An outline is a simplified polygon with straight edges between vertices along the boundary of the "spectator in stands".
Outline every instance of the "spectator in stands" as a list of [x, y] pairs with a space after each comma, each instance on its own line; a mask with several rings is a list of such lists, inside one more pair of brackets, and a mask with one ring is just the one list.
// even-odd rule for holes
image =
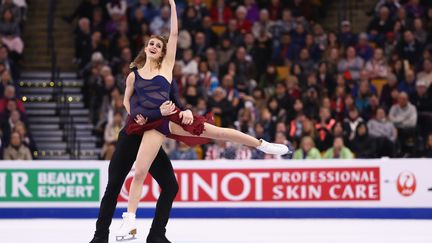
[[350, 21], [346, 20], [345, 20], [341, 22], [341, 29], [337, 39], [341, 45], [345, 47], [352, 46], [356, 44], [358, 38], [356, 34], [352, 32], [351, 25]]
[[177, 148], [171, 152], [170, 157], [170, 159], [175, 160], [196, 160], [198, 159], [197, 152], [193, 149], [195, 148], [190, 147], [185, 144], [181, 142], [177, 142]]
[[13, 61], [13, 55], [12, 58], [9, 54], [7, 47], [4, 45], [0, 45], [0, 63], [3, 63], [7, 71], [9, 71], [12, 76], [12, 80], [16, 80], [18, 78], [19, 74], [19, 70], [16, 64], [15, 65], [16, 61], [15, 58]]
[[[278, 40], [282, 35], [287, 34], [288, 34], [296, 28], [296, 22], [292, 15], [292, 13], [290, 9], [285, 9], [282, 11], [282, 15], [281, 19], [277, 19], [273, 26], [272, 25], [271, 32], [273, 37], [275, 41], [279, 41]], [[316, 34], [319, 35], [319, 33]]]
[[158, 13], [158, 11], [152, 1], [148, 0], [138, 0], [140, 1], [136, 1], [134, 5], [130, 7], [130, 11], [129, 11], [131, 15], [136, 13], [137, 9], [138, 10], [143, 13], [143, 16], [145, 20], [145, 22], [150, 23], [153, 19]]
[[407, 11], [408, 16], [411, 18], [418, 18], [423, 17], [423, 16], [425, 13], [425, 8], [421, 5], [419, 0], [409, 0], [404, 6]]
[[[360, 113], [370, 105], [369, 102], [369, 98], [372, 94], [376, 94], [376, 90], [374, 90], [373, 86], [370, 84], [368, 79], [366, 78], [367, 79], [362, 78], [359, 83], [358, 86], [356, 85], [352, 92], [353, 92], [353, 96], [355, 99], [355, 105], [359, 111]], [[362, 73], [364, 72], [366, 71], [362, 71]]]
[[183, 59], [177, 62], [177, 63], [182, 69], [182, 73], [185, 75], [194, 74], [198, 74], [198, 63], [193, 57], [193, 53], [191, 49], [188, 49], [183, 52]]
[[361, 58], [365, 61], [370, 61], [370, 60], [374, 55], [374, 50], [370, 44], [369, 41], [367, 33], [363, 32], [359, 34], [359, 40], [357, 45], [356, 46], [356, 51]]
[[245, 6], [247, 10], [247, 14], [246, 19], [252, 23], [253, 23], [259, 20], [259, 10], [258, 5], [257, 5], [255, 0], [245, 0], [244, 2], [244, 6]]
[[397, 136], [397, 131], [393, 124], [387, 118], [385, 110], [379, 107], [375, 114], [375, 117], [369, 120], [367, 124], [369, 131], [370, 136], [375, 139], [377, 147], [377, 151], [376, 152], [378, 157], [386, 156], [387, 157], [393, 157], [395, 154], [395, 148]]
[[20, 36], [20, 29], [19, 25], [20, 21], [16, 20], [20, 16], [15, 16], [12, 11], [12, 9], [5, 9], [2, 13], [0, 24], [0, 30], [1, 40], [3, 44], [7, 46], [12, 53], [16, 53], [19, 57], [22, 53], [24, 48], [24, 44]]
[[428, 88], [432, 83], [432, 59], [428, 58], [424, 60], [423, 63], [422, 71], [417, 74], [417, 79], [420, 80], [424, 80], [426, 83]]
[[310, 136], [304, 136], [301, 141], [300, 148], [299, 148], [295, 151], [293, 159], [298, 160], [305, 160], [321, 159], [321, 156], [319, 151], [315, 146], [315, 144], [313, 140]]
[[278, 41], [278, 43], [274, 49], [273, 48], [272, 61], [279, 65], [284, 65], [286, 60], [294, 60], [297, 54], [296, 46], [293, 44], [291, 36], [289, 33], [283, 33]]
[[233, 14], [232, 13], [231, 9], [226, 5], [224, 0], [216, 0], [218, 1], [214, 1], [214, 3], [211, 9], [210, 10], [210, 15], [212, 19], [213, 22], [217, 24], [227, 24], [232, 17]]
[[390, 120], [395, 126], [396, 127], [400, 129], [409, 128], [415, 128], [415, 127], [417, 123], [417, 110], [415, 106], [409, 102], [407, 93], [403, 92], [401, 92], [398, 96], [398, 103], [393, 105], [390, 110], [389, 114], [389, 118]]
[[107, 17], [106, 9], [104, 5], [103, 4], [104, 1], [98, 0], [82, 0], [80, 4], [74, 11], [71, 15], [67, 16], [64, 16], [63, 19], [64, 20], [70, 23], [76, 18], [86, 18], [91, 19], [93, 15], [94, 10], [97, 9], [103, 9], [104, 11], [104, 19], [106, 15]]
[[391, 142], [396, 142], [397, 136], [397, 131], [393, 123], [388, 120], [386, 114], [385, 110], [382, 108], [378, 108], [378, 109], [374, 118], [370, 119], [367, 124], [370, 136], [373, 137], [377, 138], [381, 137], [388, 138]]
[[97, 127], [103, 132], [102, 126], [104, 126], [108, 121], [110, 117], [111, 112], [113, 112], [113, 105], [116, 99], [120, 99], [121, 95], [119, 91], [120, 90], [115, 87], [116, 82], [114, 77], [111, 74], [107, 75], [103, 78], [104, 83], [103, 87], [98, 94], [97, 101], [97, 110], [99, 114], [99, 117]]
[[16, 101], [12, 99], [7, 101], [6, 109], [2, 112], [0, 114], [0, 121], [7, 121], [10, 117], [13, 112], [18, 112], [22, 120], [26, 122], [27, 120], [26, 114], [24, 113], [22, 113], [18, 110]]
[[285, 80], [286, 90], [287, 94], [291, 101], [293, 100], [300, 99], [301, 97], [301, 93], [300, 88], [298, 82], [299, 82], [296, 76], [290, 74], [288, 75], [287, 75]]
[[284, 105], [279, 103], [277, 98], [275, 97], [273, 97], [268, 100], [267, 107], [270, 113], [272, 118], [271, 118], [273, 122], [276, 122], [285, 121], [287, 115], [286, 111], [284, 107], [281, 106]]
[[[254, 128], [255, 121], [254, 117], [250, 108], [244, 108], [239, 111], [239, 117], [235, 123], [234, 124], [236, 128], [236, 130], [242, 131], [242, 132], [250, 135], [256, 137], [255, 135]], [[251, 107], [253, 105], [251, 104], [247, 106]]]
[[98, 7], [93, 10], [91, 18], [91, 30], [94, 32], [98, 32], [102, 33], [105, 37], [106, 33], [106, 29], [105, 29], [107, 18], [105, 18], [106, 10], [105, 8]]
[[417, 108], [418, 118], [418, 123], [417, 123], [419, 130], [420, 134], [428, 134], [432, 132], [432, 128], [430, 125], [432, 122], [432, 89], [430, 85], [428, 89], [427, 83], [424, 79], [417, 81], [416, 87], [416, 92], [410, 96], [410, 102]]
[[383, 87], [381, 92], [380, 101], [380, 102], [386, 110], [390, 110], [391, 106], [395, 103], [396, 103], [397, 97], [399, 93], [398, 90], [398, 83], [397, 76], [390, 72], [387, 78], [387, 82]]
[[5, 88], [9, 85], [13, 84], [9, 74], [5, 67], [6, 66], [2, 63], [0, 63], [0, 98], [1, 100], [4, 96]]
[[320, 104], [320, 100], [317, 89], [316, 87], [311, 87], [307, 89], [306, 93], [302, 99], [304, 108], [304, 114], [309, 117], [313, 118], [317, 118], [318, 116]]
[[271, 140], [270, 136], [269, 131], [265, 130], [264, 129], [263, 125], [261, 123], [257, 122], [256, 124], [255, 122], [254, 131], [255, 135], [257, 138], [261, 138], [267, 141], [269, 141]]
[[375, 141], [369, 134], [367, 125], [363, 122], [361, 122], [357, 127], [355, 132], [355, 136], [351, 142], [350, 143], [350, 148], [357, 158], [372, 158], [376, 157], [376, 153], [377, 151]]
[[215, 117], [215, 120], [220, 119], [221, 123], [221, 126], [226, 127], [227, 127], [233, 124], [234, 120], [234, 112], [233, 108], [231, 104], [227, 99], [226, 97], [226, 93], [222, 88], [218, 87], [214, 91], [208, 102], [209, 110], [212, 111]]
[[111, 17], [114, 15], [118, 15], [122, 18], [125, 17], [127, 8], [127, 5], [126, 0], [109, 0], [106, 4], [106, 8], [108, 13]]
[[190, 6], [185, 9], [182, 19], [182, 28], [188, 31], [191, 35], [195, 35], [195, 34], [198, 29], [199, 24], [200, 26], [201, 19], [199, 18], [195, 8], [192, 6]]
[[422, 45], [424, 45], [426, 42], [428, 38], [428, 34], [424, 28], [423, 26], [423, 22], [421, 18], [417, 18], [415, 19], [414, 20], [414, 28], [413, 33], [415, 37], [416, 40]]
[[358, 80], [360, 77], [360, 72], [363, 68], [364, 67], [364, 63], [363, 59], [358, 56], [357, 56], [355, 48], [353, 46], [349, 46], [348, 48], [347, 46], [345, 58], [341, 59], [338, 64], [338, 72], [341, 73], [346, 73], [344, 74], [348, 76], [353, 80]]
[[343, 126], [345, 131], [347, 132], [349, 140], [351, 141], [354, 139], [358, 125], [363, 122], [363, 120], [359, 115], [358, 109], [354, 107], [350, 109], [348, 113], [348, 117], [344, 119]]
[[426, 80], [418, 80], [416, 84], [416, 89], [415, 93], [411, 94], [410, 98], [410, 102], [417, 108], [418, 113], [423, 112], [432, 112], [432, 91], [431, 87], [427, 84]]
[[320, 120], [316, 123], [315, 128], [318, 134], [316, 141], [316, 146], [320, 151], [324, 151], [331, 147], [332, 141], [333, 140], [332, 133], [333, 126], [335, 125], [336, 121], [336, 120], [331, 117], [331, 114], [329, 108], [325, 107], [321, 107], [320, 110], [319, 114]]
[[398, 88], [399, 92], [404, 92], [408, 94], [408, 95], [412, 95], [416, 90], [416, 79], [415, 72], [412, 70], [407, 70], [405, 73], [405, 77], [403, 81], [399, 83]]
[[108, 121], [107, 125], [105, 126], [104, 137], [104, 146], [102, 150], [102, 156], [105, 160], [109, 160], [112, 158], [118, 138], [119, 133], [124, 124], [124, 119], [121, 113], [117, 111], [114, 115], [113, 119]]
[[361, 114], [361, 117], [366, 121], [370, 120], [376, 113], [377, 109], [381, 107], [379, 101], [378, 95], [374, 94], [373, 94], [369, 96], [368, 101], [368, 106], [366, 106], [363, 110]]
[[209, 16], [205, 16], [202, 20], [201, 27], [200, 25], [199, 31], [203, 33], [205, 37], [205, 46], [208, 47], [207, 49], [211, 47], [214, 47], [218, 45], [219, 41], [219, 37], [212, 28], [213, 22], [212, 24], [212, 20]]
[[401, 143], [402, 153], [410, 153], [415, 149], [417, 132], [416, 128], [418, 115], [416, 107], [409, 102], [407, 93], [401, 92], [398, 97], [398, 103], [393, 105], [390, 110], [389, 114], [389, 118], [391, 122], [393, 122], [395, 126], [398, 130], [398, 135], [400, 145]]
[[82, 68], [90, 61], [91, 49], [92, 49], [91, 42], [91, 37], [90, 20], [87, 18], [81, 18], [78, 23], [78, 27], [76, 31], [75, 32], [75, 57], [78, 63], [80, 63], [80, 67]]
[[18, 132], [20, 135], [21, 140], [24, 145], [29, 148], [32, 154], [37, 151], [37, 149], [35, 141], [33, 139], [32, 135], [29, 133], [28, 132], [26, 127], [24, 123], [22, 122], [17, 122], [14, 127], [13, 131], [16, 132]]
[[244, 47], [239, 47], [236, 51], [235, 56], [233, 61], [235, 66], [236, 88], [240, 90], [241, 91], [247, 91], [245, 90], [249, 88], [249, 85], [251, 80], [256, 78], [256, 76], [260, 74], [256, 72], [256, 68], [253, 62], [247, 56], [247, 55], [246, 51]]
[[22, 143], [20, 135], [18, 132], [14, 132], [11, 134], [10, 145], [4, 150], [4, 154], [3, 158], [6, 160], [31, 160], [32, 158], [30, 150], [23, 144]]
[[[116, 56], [112, 58], [110, 65], [113, 74], [117, 74], [121, 72], [122, 66], [127, 65], [129, 65], [132, 61], [132, 52], [130, 48], [129, 47], [125, 47], [120, 50], [120, 56]], [[124, 86], [124, 80], [121, 80], [121, 86]]]
[[369, 73], [369, 77], [372, 79], [379, 79], [386, 78], [388, 75], [389, 68], [385, 59], [383, 51], [381, 48], [376, 48], [373, 52], [373, 58], [369, 61], [366, 63], [365, 68]]
[[236, 10], [236, 16], [238, 28], [241, 33], [244, 34], [251, 32], [252, 26], [252, 22], [246, 19], [247, 15], [247, 10], [245, 6], [238, 6]]
[[344, 146], [344, 142], [342, 137], [335, 137], [333, 143], [333, 147], [330, 148], [324, 153], [323, 158], [326, 159], [352, 159], [355, 157], [354, 156], [350, 149]]
[[415, 65], [417, 64], [421, 55], [422, 48], [420, 43], [416, 40], [414, 35], [412, 31], [410, 30], [406, 30], [403, 34], [403, 38], [398, 44], [397, 48], [397, 52], [400, 57], [405, 60], [408, 60], [410, 64]]
[[161, 10], [161, 12], [160, 16], [156, 16], [152, 21], [150, 25], [150, 29], [152, 34], [156, 35], [160, 35], [164, 33], [169, 33], [168, 31], [170, 28], [170, 10], [169, 6], [163, 6]]
[[199, 85], [202, 85], [203, 91], [203, 95], [205, 96], [210, 95], [219, 84], [219, 80], [218, 80], [217, 76], [210, 71], [208, 62], [202, 60], [199, 64], [199, 73], [198, 75], [199, 79], [198, 81]]
[[348, 143], [348, 135], [346, 131], [345, 131], [343, 127], [343, 123], [339, 121], [333, 126], [332, 134], [334, 138], [338, 137], [342, 137], [344, 141], [345, 144]]
[[386, 6], [382, 6], [379, 10], [378, 16], [372, 19], [373, 20], [369, 23], [368, 30], [368, 31], [373, 37], [377, 43], [382, 43], [386, 33], [393, 31], [394, 22], [390, 15], [390, 10]]
[[206, 38], [203, 32], [197, 31], [199, 32], [196, 32], [192, 46], [192, 48], [194, 55], [201, 58], [205, 56], [205, 52], [208, 47], [207, 45]]
[[25, 109], [23, 104], [21, 100], [16, 97], [15, 90], [16, 90], [14, 86], [10, 85], [7, 85], [5, 89], [3, 98], [0, 99], [0, 113], [4, 112], [10, 100], [12, 100], [16, 102], [16, 104], [17, 108], [20, 113], [25, 114]]
[[301, 67], [305, 74], [308, 75], [314, 72], [316, 68], [315, 62], [314, 61], [311, 57], [310, 52], [308, 48], [302, 48], [299, 53], [299, 56], [297, 62]]
[[[0, 6], [0, 13], [4, 13], [6, 10], [10, 10], [12, 14], [14, 17], [14, 21], [18, 23], [20, 23], [23, 19], [23, 11], [21, 11], [20, 7], [26, 5], [25, 3], [25, 1], [4, 0], [3, 0]], [[24, 2], [24, 3], [21, 3], [19, 7], [17, 4], [19, 2]]]
[[266, 9], [261, 9], [259, 15], [259, 21], [255, 22], [252, 28], [252, 32], [255, 38], [257, 38], [257, 39], [264, 35], [269, 37], [271, 38], [272, 37], [271, 30], [274, 23], [270, 18], [270, 15], [268, 10]]

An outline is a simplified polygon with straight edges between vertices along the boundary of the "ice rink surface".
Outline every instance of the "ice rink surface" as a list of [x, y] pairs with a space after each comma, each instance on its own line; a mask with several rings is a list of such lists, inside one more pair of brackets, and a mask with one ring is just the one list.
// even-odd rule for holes
[[[296, 219], [173, 219], [169, 221], [167, 237], [174, 243], [432, 243], [432, 220], [360, 220]], [[90, 241], [95, 227], [95, 220], [84, 219], [1, 219], [0, 224], [0, 243], [85, 243]], [[139, 220], [138, 239], [123, 242], [130, 243], [143, 243], [151, 223], [149, 219]], [[112, 225], [112, 231], [120, 225], [120, 220], [116, 219]], [[117, 242], [112, 234], [109, 242]]]

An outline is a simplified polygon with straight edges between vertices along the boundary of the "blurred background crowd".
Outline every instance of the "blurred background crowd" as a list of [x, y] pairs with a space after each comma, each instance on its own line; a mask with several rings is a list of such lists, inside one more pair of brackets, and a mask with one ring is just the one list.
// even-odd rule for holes
[[[326, 13], [327, 5], [325, 0], [212, 0], [176, 1], [180, 27], [176, 64], [173, 71], [173, 82], [177, 82], [183, 103], [195, 113], [202, 115], [213, 111], [217, 125], [237, 129], [256, 137], [279, 143], [291, 143], [297, 148], [294, 159], [408, 157], [432, 157], [432, 1], [408, 0], [381, 0], [367, 13], [373, 17], [365, 30], [355, 33], [349, 20], [342, 20], [336, 29], [326, 29], [321, 21]], [[170, 26], [170, 8], [166, 0], [85, 0], [63, 20], [75, 25], [75, 61], [79, 68], [79, 75], [86, 81], [83, 89], [85, 105], [90, 109], [91, 119], [101, 140], [102, 151], [101, 159], [110, 159], [114, 150], [118, 134], [128, 116], [123, 106], [123, 96], [130, 63], [152, 35], [168, 35]], [[25, 7], [11, 4], [11, 0], [5, 0], [0, 9], [0, 32], [2, 43], [0, 50], [1, 93], [8, 102], [0, 101], [0, 110], [3, 120], [3, 140], [14, 146], [14, 136], [23, 147], [32, 149], [31, 136], [26, 136], [26, 128], [16, 121], [25, 121], [25, 112], [20, 101], [10, 102], [15, 95], [15, 88], [7, 83], [14, 77], [14, 63], [19, 60], [23, 44], [18, 34], [25, 16]], [[164, 145], [171, 159], [285, 159], [263, 154], [253, 149], [223, 142], [191, 148], [168, 139]]]
[[[298, 149], [295, 154], [295, 159], [351, 157], [363, 158], [430, 155], [432, 137], [428, 138], [432, 107], [430, 83], [432, 79], [431, 45], [432, 9], [416, 0], [402, 2], [392, 1], [380, 1], [373, 12], [374, 17], [363, 33], [353, 33], [350, 21], [342, 21], [338, 30], [324, 30], [319, 20], [326, 11], [322, 1], [256, 1], [252, 0], [236, 1], [217, 0], [211, 2], [195, 1], [189, 3], [177, 1], [180, 24], [177, 63], [174, 69], [174, 81], [178, 83], [183, 101], [196, 114], [214, 113], [218, 125], [237, 129], [257, 137], [280, 143], [293, 143]], [[119, 130], [127, 115], [121, 104], [125, 78], [130, 71], [129, 64], [151, 35], [168, 34], [170, 10], [167, 1], [155, 2], [149, 0], [129, 1], [93, 1], [85, 1], [67, 20], [78, 18], [76, 33], [76, 58], [86, 82], [86, 102], [92, 112], [92, 121], [96, 124], [105, 140], [105, 157], [109, 158]], [[271, 158], [251, 149], [221, 142], [203, 147], [191, 148], [168, 140], [166, 147], [172, 159], [260, 159]]]
[[25, 0], [2, 0], [0, 6], [0, 154], [5, 159], [32, 159], [32, 152], [36, 150], [35, 142], [27, 131], [29, 123], [23, 103], [20, 98], [18, 82], [20, 77], [20, 71], [24, 42], [22, 38], [22, 32], [25, 26], [27, 10], [27, 5]]

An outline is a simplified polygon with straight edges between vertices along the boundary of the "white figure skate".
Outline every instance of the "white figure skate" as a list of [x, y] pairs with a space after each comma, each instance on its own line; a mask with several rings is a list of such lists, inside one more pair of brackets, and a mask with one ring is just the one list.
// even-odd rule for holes
[[293, 149], [291, 149], [287, 146], [283, 144], [270, 143], [262, 139], [260, 139], [261, 144], [255, 148], [263, 152], [268, 154], [281, 155], [289, 154], [294, 152]]
[[135, 239], [135, 235], [137, 234], [136, 219], [135, 213], [131, 213], [125, 212], [122, 215], [123, 221], [120, 227], [116, 232], [115, 234], [116, 236], [116, 240], [119, 241]]

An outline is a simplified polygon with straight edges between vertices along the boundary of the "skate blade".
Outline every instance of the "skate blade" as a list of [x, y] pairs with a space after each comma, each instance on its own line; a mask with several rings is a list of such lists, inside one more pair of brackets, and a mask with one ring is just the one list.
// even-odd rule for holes
[[129, 234], [130, 235], [124, 236], [116, 236], [116, 241], [124, 241], [135, 240], [136, 238], [137, 230], [135, 229], [133, 230], [131, 230]]

